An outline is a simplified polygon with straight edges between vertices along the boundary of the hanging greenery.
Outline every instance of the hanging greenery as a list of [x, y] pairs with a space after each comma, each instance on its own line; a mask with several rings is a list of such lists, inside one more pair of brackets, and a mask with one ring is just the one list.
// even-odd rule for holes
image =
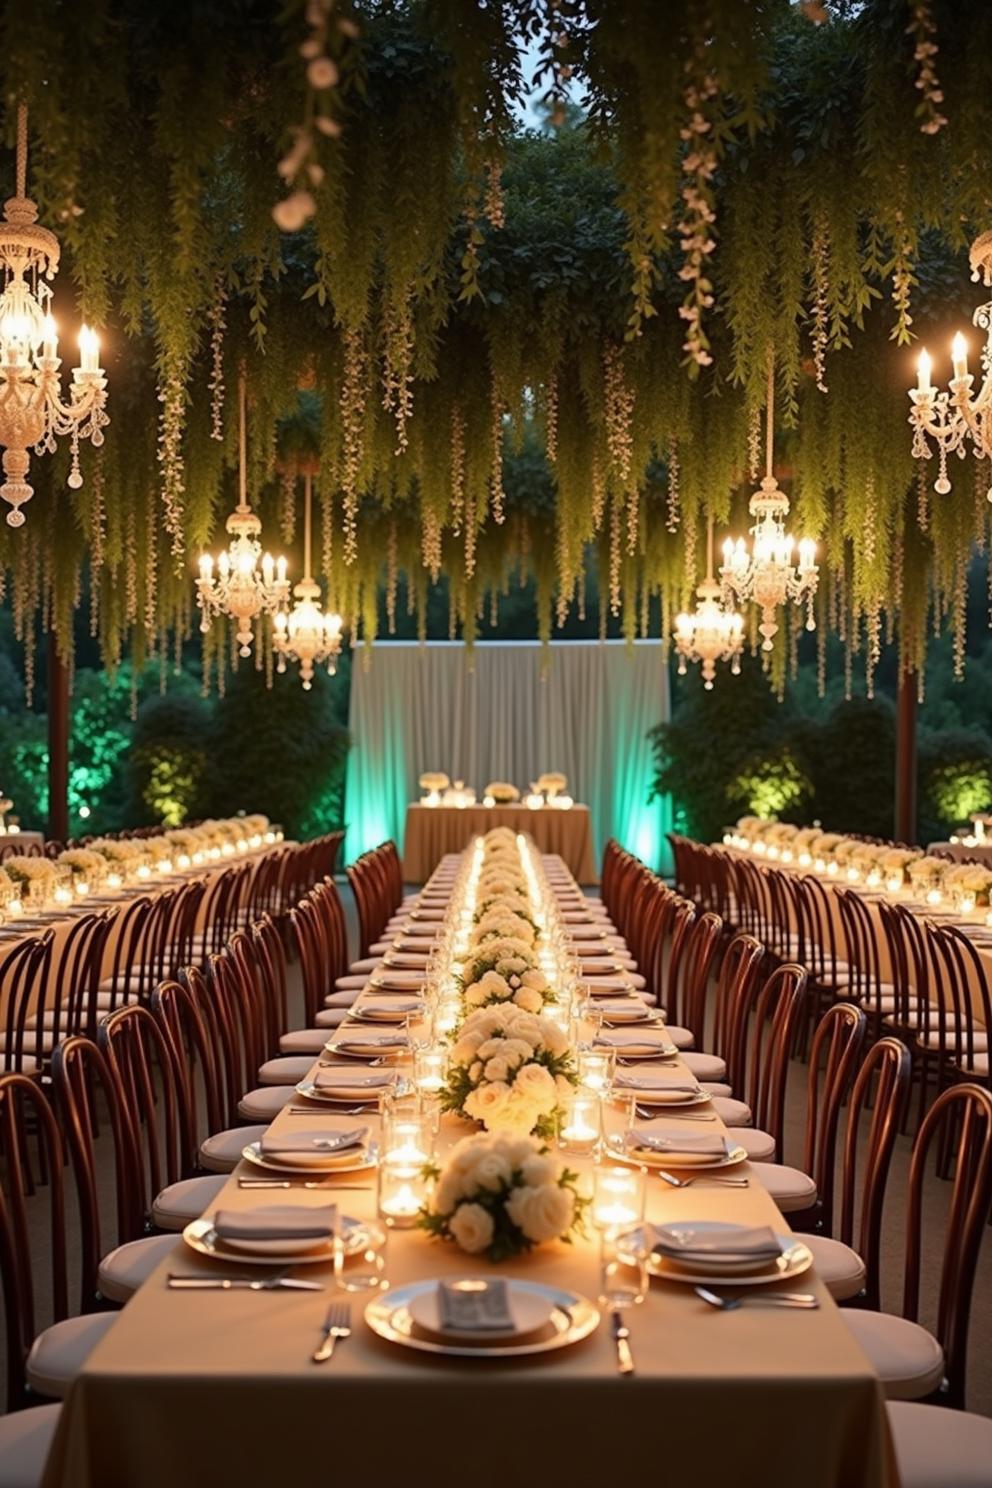
[[[699, 581], [705, 524], [742, 532], [769, 345], [776, 359], [780, 466], [797, 530], [820, 539], [819, 618], [871, 672], [884, 637], [897, 632], [904, 667], [920, 669], [931, 628], [956, 627], [963, 658], [963, 578], [972, 545], [986, 542], [990, 508], [963, 465], [946, 497], [914, 469], [908, 425], [909, 343], [925, 329], [941, 345], [974, 304], [966, 279], [967, 243], [989, 223], [986, 145], [992, 124], [992, 9], [939, 0], [870, 0], [794, 6], [782, 0], [667, 0], [663, 18], [651, 0], [292, 0], [280, 15], [268, 0], [194, 0], [180, 8], [127, 0], [10, 0], [0, 17], [0, 55], [8, 146], [18, 98], [30, 104], [30, 190], [67, 253], [55, 300], [102, 329], [112, 422], [102, 451], [84, 453], [84, 488], [69, 491], [62, 457], [36, 462], [38, 497], [22, 532], [0, 531], [0, 562], [18, 636], [44, 621], [70, 650], [72, 615], [86, 589], [105, 664], [173, 659], [194, 625], [193, 567], [233, 503], [237, 367], [248, 365], [250, 488], [268, 546], [291, 544], [291, 576], [301, 571], [292, 477], [302, 437], [319, 504], [320, 578], [354, 634], [373, 641], [382, 584], [393, 616], [399, 575], [423, 626], [429, 584], [449, 577], [452, 633], [470, 639], [510, 584], [535, 578], [543, 638], [584, 601], [586, 572], [596, 572], [604, 605], [634, 637], [658, 594], [665, 628]], [[535, 56], [549, 125], [528, 131], [519, 124]], [[785, 624], [770, 664], [778, 688], [795, 658], [797, 631]], [[215, 635], [207, 666], [224, 685], [229, 639]]]

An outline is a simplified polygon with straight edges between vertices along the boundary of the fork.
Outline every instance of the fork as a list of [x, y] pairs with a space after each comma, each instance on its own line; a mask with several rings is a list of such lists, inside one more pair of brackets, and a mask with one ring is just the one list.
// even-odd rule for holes
[[656, 1119], [669, 1119], [702, 1122], [714, 1122], [718, 1119], [715, 1115], [697, 1114], [680, 1114], [663, 1107], [648, 1107], [640, 1105], [635, 1105], [635, 1112], [639, 1119], [651, 1120]]
[[665, 1170], [656, 1169], [657, 1175], [670, 1185], [676, 1188], [686, 1188], [696, 1183], [708, 1183], [715, 1186], [726, 1186], [740, 1188], [745, 1188], [749, 1186], [749, 1180], [745, 1178], [719, 1178], [701, 1174], [685, 1178], [680, 1178]]
[[238, 1183], [240, 1189], [295, 1189], [314, 1190], [331, 1189], [340, 1190], [344, 1189], [355, 1191], [365, 1188], [365, 1185], [351, 1184], [337, 1184], [333, 1178], [321, 1180], [268, 1179], [239, 1178]]
[[322, 1363], [333, 1356], [337, 1341], [346, 1339], [351, 1335], [350, 1316], [350, 1306], [346, 1303], [332, 1303], [325, 1318], [322, 1341], [310, 1357], [313, 1363]]
[[819, 1301], [813, 1293], [770, 1293], [763, 1295], [734, 1296], [730, 1297], [716, 1293], [703, 1286], [695, 1286], [694, 1290], [697, 1296], [714, 1308], [724, 1311], [735, 1310], [743, 1305], [759, 1305], [806, 1310], [816, 1310], [819, 1306]]
[[327, 1109], [291, 1106], [283, 1108], [283, 1114], [288, 1114], [294, 1116], [329, 1117], [346, 1114], [366, 1114], [376, 1109], [379, 1103], [377, 1098], [355, 1106], [328, 1105]]

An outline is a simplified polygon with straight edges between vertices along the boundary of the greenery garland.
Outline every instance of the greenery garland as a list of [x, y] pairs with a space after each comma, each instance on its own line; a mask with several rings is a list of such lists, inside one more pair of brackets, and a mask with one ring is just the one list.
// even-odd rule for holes
[[[280, 17], [266, 0], [198, 0], [180, 11], [127, 0], [11, 0], [0, 21], [4, 99], [30, 102], [30, 188], [67, 251], [55, 305], [65, 326], [78, 310], [105, 335], [112, 424], [103, 450], [86, 452], [82, 491], [66, 489], [64, 456], [37, 462], [38, 494], [23, 532], [0, 531], [0, 559], [19, 637], [44, 620], [70, 651], [72, 614], [86, 591], [105, 663], [174, 657], [193, 628], [192, 561], [233, 505], [237, 366], [249, 365], [251, 486], [269, 545], [286, 542], [299, 575], [296, 472], [317, 470], [321, 575], [355, 635], [375, 639], [380, 585], [393, 618], [400, 575], [423, 628], [429, 583], [449, 576], [452, 632], [468, 640], [511, 583], [535, 577], [542, 639], [582, 604], [587, 570], [630, 638], [644, 627], [650, 598], [660, 596], [664, 631], [699, 579], [706, 521], [743, 531], [768, 346], [777, 358], [781, 478], [790, 481], [794, 529], [818, 536], [823, 568], [817, 617], [871, 673], [883, 638], [897, 630], [904, 667], [921, 669], [930, 628], [950, 625], [962, 661], [964, 574], [973, 543], [986, 544], [990, 507], [963, 465], [944, 499], [913, 466], [906, 422], [910, 340], [923, 329], [941, 345], [975, 302], [962, 271], [969, 237], [988, 225], [986, 168], [992, 93], [992, 12], [943, 0], [790, 5], [782, 0], [670, 0], [662, 29], [653, 0], [362, 0], [294, 0]], [[524, 133], [516, 125], [527, 44], [540, 54], [552, 130]], [[228, 637], [217, 631], [205, 645], [206, 674], [221, 685], [232, 664]], [[777, 688], [795, 659], [795, 626], [770, 660]], [[581, 120], [567, 95], [583, 90]]]

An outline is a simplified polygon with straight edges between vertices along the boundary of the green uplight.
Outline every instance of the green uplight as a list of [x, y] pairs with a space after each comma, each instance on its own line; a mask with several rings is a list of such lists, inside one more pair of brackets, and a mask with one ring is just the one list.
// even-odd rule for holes
[[986, 810], [992, 800], [992, 763], [984, 761], [962, 762], [948, 763], [937, 768], [932, 775], [930, 787], [934, 803], [941, 819], [950, 823], [964, 822], [974, 814]]
[[765, 760], [743, 771], [732, 784], [732, 797], [746, 801], [748, 812], [756, 816], [771, 817], [796, 810], [812, 797], [812, 784], [791, 755], [786, 752], [776, 758]]

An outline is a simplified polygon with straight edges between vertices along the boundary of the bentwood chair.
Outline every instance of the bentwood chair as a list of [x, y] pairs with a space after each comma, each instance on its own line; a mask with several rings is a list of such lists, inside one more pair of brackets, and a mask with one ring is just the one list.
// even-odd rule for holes
[[[881, 1229], [886, 1185], [897, 1138], [911, 1092], [912, 1065], [909, 1050], [897, 1039], [888, 1035], [871, 1046], [861, 1060], [847, 1106], [840, 1179], [840, 1223], [834, 1224], [834, 1183], [835, 1151], [821, 1143], [816, 1179], [819, 1190], [824, 1233], [803, 1236], [812, 1252], [818, 1273], [838, 1302], [856, 1299], [865, 1306], [878, 1309], [880, 1296]], [[862, 1144], [862, 1124], [867, 1121], [867, 1134]]]
[[[33, 1397], [60, 1398], [75, 1372], [76, 1360], [83, 1358], [112, 1324], [113, 1314], [69, 1317], [69, 1269], [67, 1244], [64, 1148], [54, 1113], [37, 1083], [21, 1074], [0, 1075], [0, 1150], [5, 1155], [0, 1171], [0, 1288], [3, 1296], [6, 1340], [7, 1410], [16, 1411], [31, 1403]], [[32, 1242], [32, 1215], [27, 1200], [32, 1185], [25, 1158], [29, 1142], [36, 1142], [42, 1151], [47, 1195], [35, 1198], [35, 1216], [43, 1203], [47, 1213], [44, 1247]], [[80, 1290], [82, 1308], [93, 1308], [96, 1295], [96, 1270], [83, 1261]], [[42, 1309], [51, 1314], [52, 1323], [36, 1337], [37, 1319]]]
[[[889, 1400], [920, 1400], [930, 1397], [958, 1409], [965, 1406], [967, 1350], [973, 1287], [981, 1244], [992, 1201], [992, 1093], [976, 1084], [960, 1084], [940, 1093], [928, 1112], [914, 1142], [909, 1174], [904, 1287], [902, 1317], [869, 1310], [846, 1311], [845, 1320], [880, 1375]], [[940, 1263], [935, 1335], [918, 1324], [922, 1265], [923, 1190], [934, 1141], [954, 1147], [956, 1155]]]
[[[124, 1303], [175, 1246], [175, 1235], [147, 1237], [130, 1116], [121, 1105], [115, 1073], [97, 1044], [81, 1036], [71, 1036], [55, 1049], [52, 1068], [55, 1102], [74, 1175], [79, 1212], [84, 1276], [96, 1269], [98, 1297], [113, 1303]], [[112, 1161], [115, 1201], [117, 1246], [105, 1254], [97, 1163], [108, 1148]], [[100, 1129], [99, 1148], [95, 1133]]]
[[49, 930], [40, 936], [29, 936], [15, 944], [0, 965], [0, 1071], [21, 1073], [40, 1080], [52, 1045], [46, 1042], [45, 1029], [46, 998], [51, 990], [49, 972], [54, 931]]
[[178, 1074], [173, 1047], [158, 1019], [144, 1006], [134, 1005], [115, 1010], [98, 1029], [98, 1045], [105, 1054], [116, 1084], [116, 1092], [132, 1144], [133, 1170], [147, 1226], [174, 1232], [200, 1216], [220, 1193], [224, 1176], [193, 1176], [196, 1153], [191, 1140], [191, 1116], [183, 1107], [189, 1090]]

